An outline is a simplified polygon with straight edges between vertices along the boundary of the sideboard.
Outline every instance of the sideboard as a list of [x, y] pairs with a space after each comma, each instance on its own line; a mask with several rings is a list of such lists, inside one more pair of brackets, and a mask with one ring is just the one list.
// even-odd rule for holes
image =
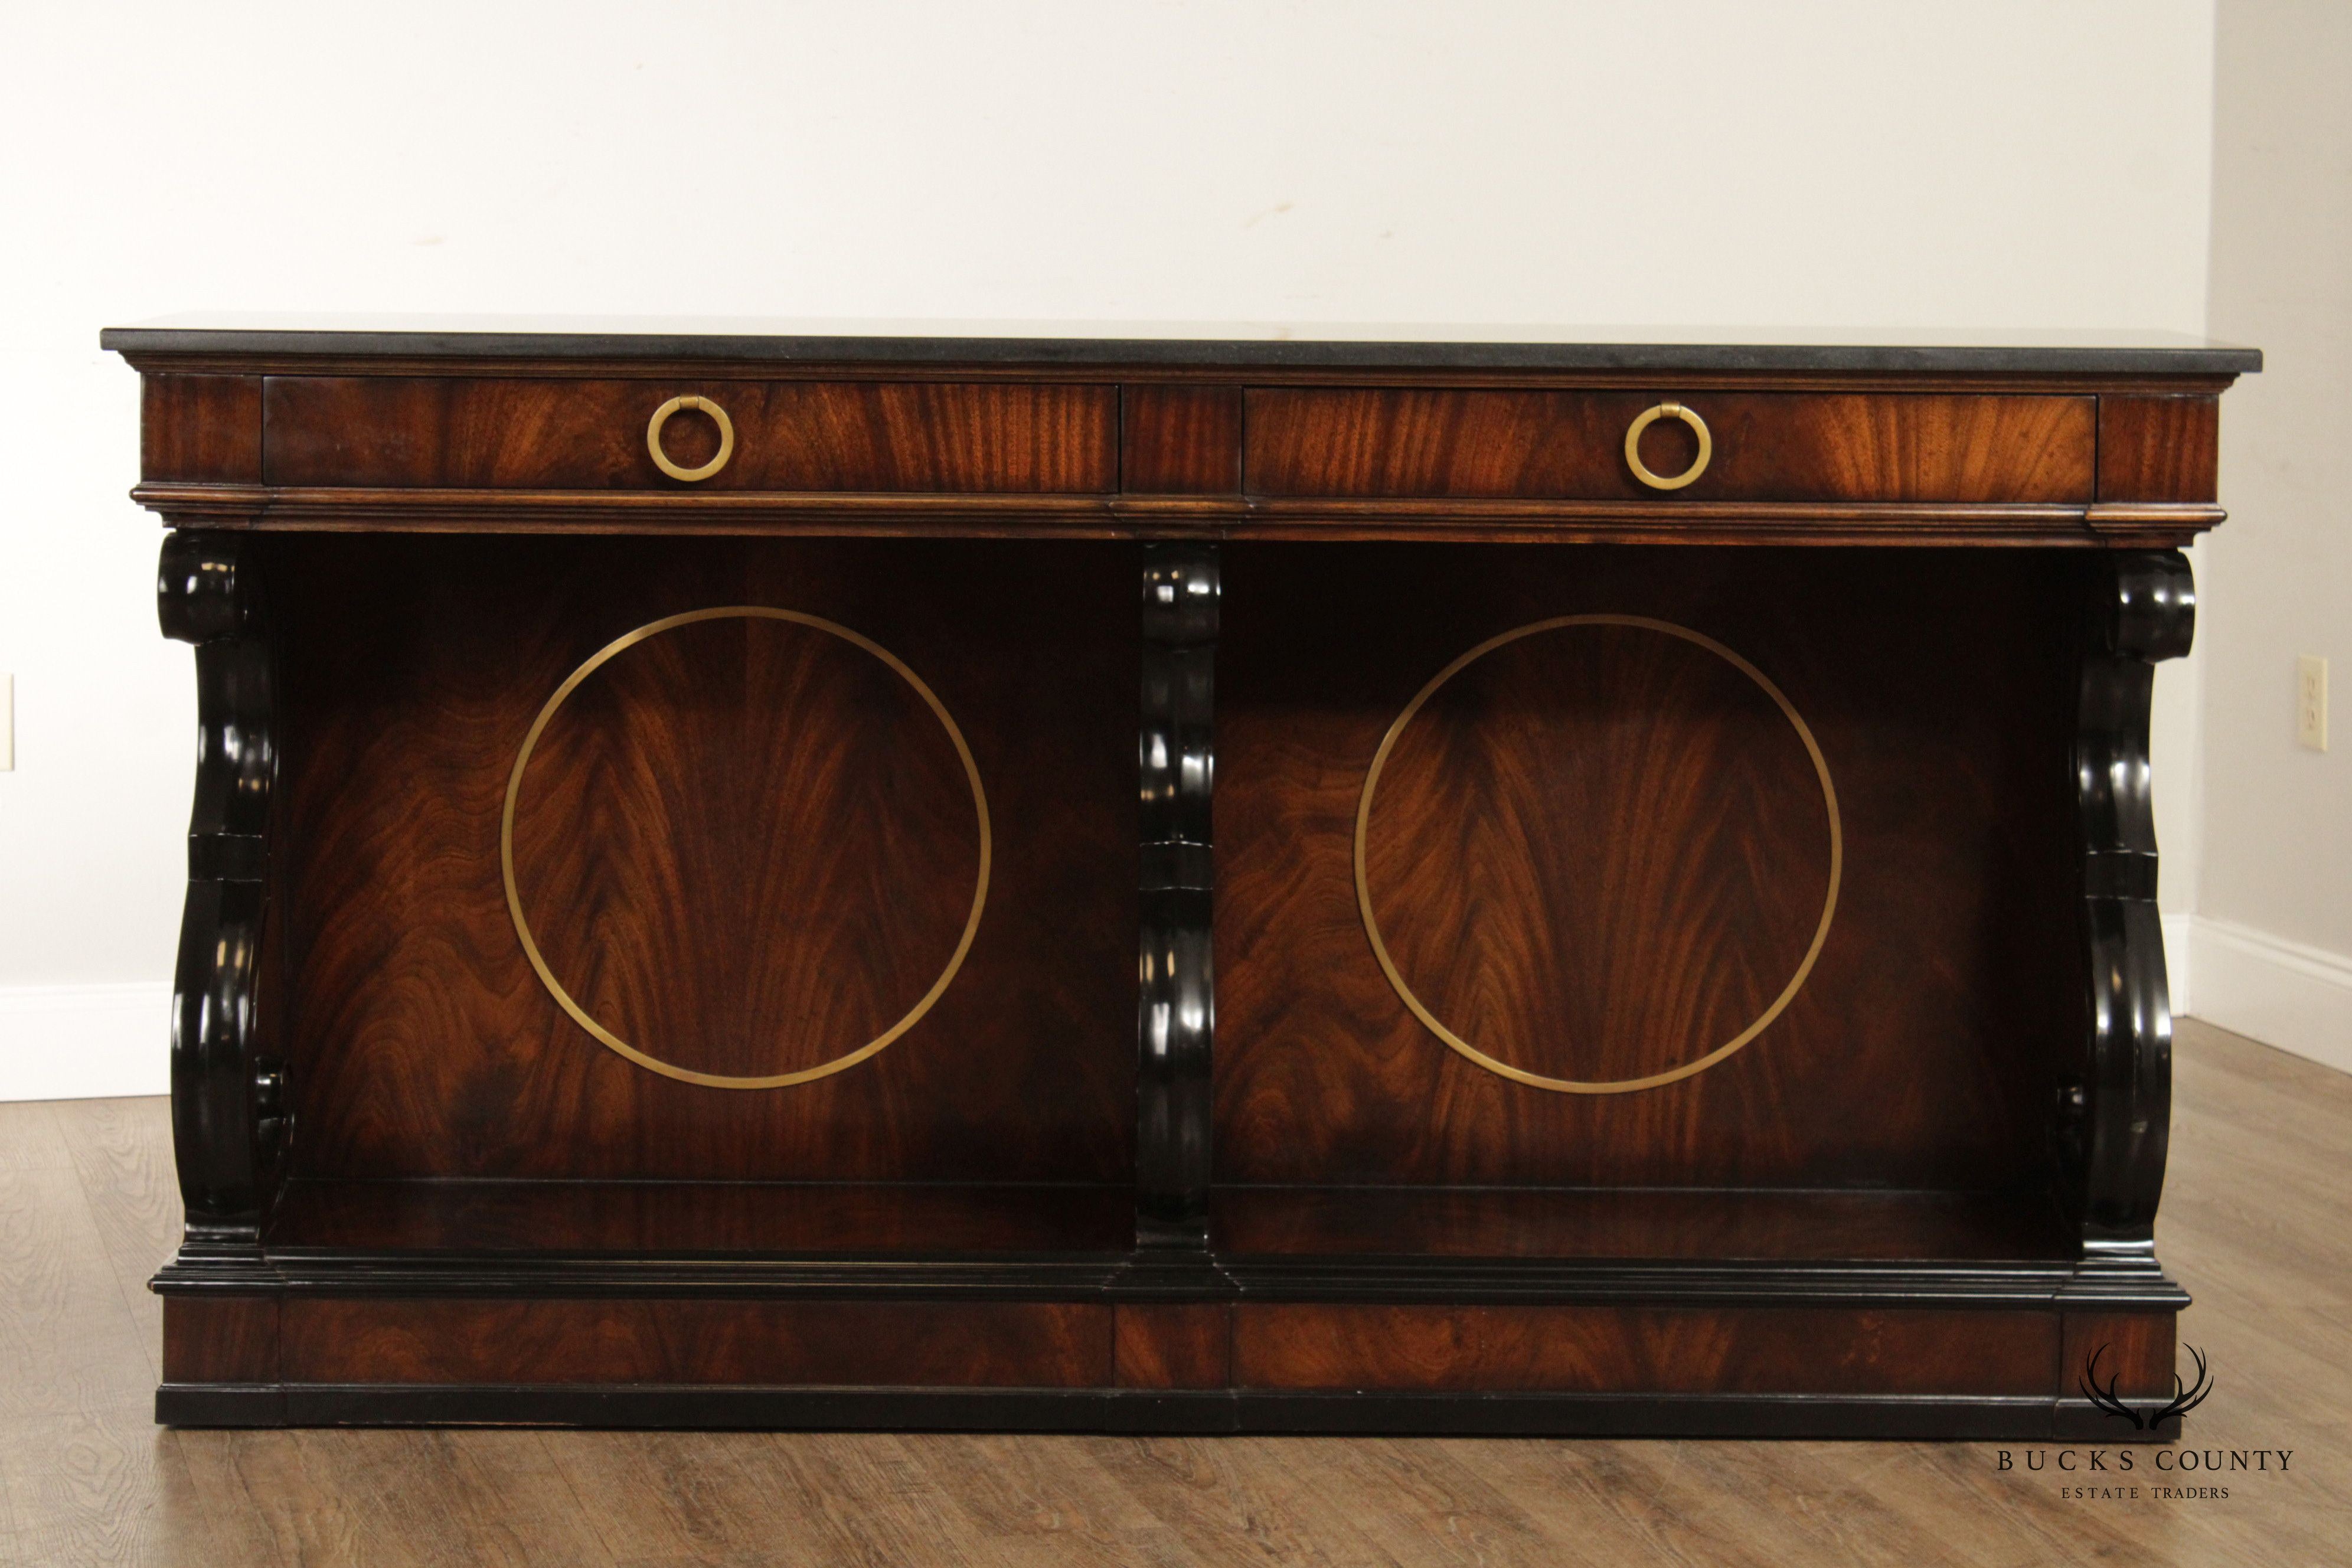
[[2255, 352], [2165, 337], [1681, 342], [1471, 331], [1143, 331], [211, 319], [108, 331], [143, 383], [141, 504], [163, 518], [162, 628], [194, 647], [200, 732], [170, 1061], [185, 1242], [164, 1268], [161, 1421], [2136, 1438], [2177, 1433], [2175, 1317], [2187, 1300], [2153, 1247], [2168, 1124], [2170, 1037], [2147, 753], [2153, 666], [2189, 648], [2195, 592], [2181, 546], [2215, 523], [2218, 399]]

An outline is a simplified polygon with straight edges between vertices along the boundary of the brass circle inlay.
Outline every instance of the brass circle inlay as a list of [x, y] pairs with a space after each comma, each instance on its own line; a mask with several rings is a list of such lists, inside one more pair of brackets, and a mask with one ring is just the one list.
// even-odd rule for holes
[[[1627, 463], [1637, 479], [1648, 487], [1662, 490], [1678, 489], [1691, 484], [1702, 475], [1711, 460], [1712, 444], [1709, 427], [1696, 413], [1677, 402], [1666, 401], [1646, 410], [1633, 420], [1625, 436], [1624, 449]], [[1683, 473], [1672, 477], [1657, 475], [1645, 465], [1639, 455], [1640, 437], [1654, 422], [1669, 417], [1680, 420], [1693, 430], [1697, 439], [1697, 455]]]
[[[1455, 658], [1417, 692], [1388, 729], [1367, 773], [1356, 817], [1352, 860], [1360, 912], [1375, 957], [1394, 991], [1417, 1019], [1449, 1047], [1479, 1067], [1520, 1084], [1567, 1094], [1612, 1094], [1652, 1089], [1689, 1078], [1720, 1063], [1760, 1035], [1790, 1003], [1813, 969], [1833, 922], [1843, 870], [1842, 825], [1835, 790], [1824, 754], [1809, 726], [1780, 689], [1745, 658], [1718, 641], [1688, 627], [1646, 616], [1595, 614], [1556, 617], [1531, 623], [1492, 637]], [[1533, 1073], [1489, 1056], [1446, 1026], [1417, 996], [1390, 955], [1374, 912], [1368, 874], [1368, 830], [1376, 790], [1385, 764], [1402, 733], [1425, 703], [1462, 669], [1497, 648], [1540, 633], [1582, 626], [1622, 626], [1654, 631], [1694, 644], [1729, 663], [1769, 696], [1801, 739], [1819, 778], [1829, 829], [1828, 884], [1819, 921], [1804, 956], [1784, 988], [1761, 1015], [1727, 1042], [1678, 1068], [1636, 1079], [1589, 1081], [1553, 1078]]]
[[[725, 467], [734, 452], [735, 434], [731, 420], [717, 401], [698, 395], [674, 396], [657, 408], [647, 424], [646, 441], [651, 458], [665, 474], [684, 482], [698, 482], [714, 476]], [[662, 444], [663, 430], [670, 418], [677, 413], [692, 410], [708, 414], [719, 430], [720, 445], [714, 458], [694, 468], [687, 468], [669, 458]]]
[[[636, 1065], [681, 1081], [719, 1089], [763, 1089], [801, 1084], [840, 1072], [877, 1054], [909, 1030], [932, 1008], [954, 979], [979, 930], [989, 886], [992, 856], [991, 822], [980, 772], [965, 737], [934, 691], [895, 654], [852, 629], [809, 614], [765, 606], [736, 605], [687, 612], [654, 621], [615, 638], [572, 672], [542, 706], [522, 742], [507, 784], [500, 826], [500, 856], [506, 901], [521, 946], [538, 978], [566, 1014], [601, 1043]], [[583, 1009], [552, 973], [532, 934], [520, 898], [514, 858], [514, 827], [521, 784], [535, 747], [554, 714], [589, 676], [619, 654], [652, 637], [681, 626], [722, 618], [770, 619], [800, 625], [845, 641], [877, 658], [906, 682], [937, 718], [952, 744], [969, 783], [978, 826], [978, 867], [970, 912], [951, 955], [927, 992], [888, 1029], [856, 1049], [809, 1068], [766, 1076], [731, 1076], [701, 1072], [665, 1061], [619, 1037]]]

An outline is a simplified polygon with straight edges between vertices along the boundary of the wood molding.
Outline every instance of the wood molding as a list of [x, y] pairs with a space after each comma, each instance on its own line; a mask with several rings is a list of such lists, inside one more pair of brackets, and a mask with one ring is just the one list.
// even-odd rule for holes
[[2054, 545], [2090, 548], [2185, 544], [2226, 519], [2222, 508], [2200, 504], [2074, 505], [2030, 503], [1752, 502], [1213, 497], [1002, 496], [448, 490], [144, 483], [131, 497], [177, 527], [329, 532], [605, 533], [1070, 538], [1203, 537], [1344, 541], [1363, 539], [1721, 544]]
[[129, 348], [118, 350], [131, 367], [146, 374], [419, 376], [424, 375], [509, 376], [548, 380], [635, 379], [721, 376], [774, 381], [854, 380], [880, 382], [936, 380], [1067, 382], [1231, 386], [1385, 386], [1421, 381], [1452, 385], [1531, 388], [1619, 388], [1659, 385], [1720, 390], [1752, 388], [1896, 392], [2060, 392], [2095, 394], [2221, 393], [2238, 379], [2241, 369], [1877, 369], [1833, 368], [1722, 369], [1591, 367], [1550, 369], [1435, 363], [1355, 365], [1171, 363], [1106, 359], [1098, 363], [1059, 363], [1038, 360], [909, 359], [894, 361], [813, 358], [794, 361], [726, 355], [533, 356], [465, 353], [368, 353], [319, 350], [226, 352]]

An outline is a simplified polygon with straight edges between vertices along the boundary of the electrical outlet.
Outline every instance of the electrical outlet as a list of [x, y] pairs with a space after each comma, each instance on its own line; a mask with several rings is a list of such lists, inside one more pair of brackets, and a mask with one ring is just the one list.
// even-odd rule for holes
[[2324, 753], [2327, 749], [2327, 660], [2319, 656], [2301, 655], [2297, 662], [2296, 714], [2296, 739], [2300, 746]]

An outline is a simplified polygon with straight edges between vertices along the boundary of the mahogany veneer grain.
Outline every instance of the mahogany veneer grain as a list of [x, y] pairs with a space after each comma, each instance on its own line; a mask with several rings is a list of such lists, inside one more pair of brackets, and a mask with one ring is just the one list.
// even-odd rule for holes
[[[2068, 557], [2026, 552], [1859, 552], [1237, 544], [1227, 548], [1219, 736], [1217, 1158], [1221, 1183], [1971, 1187], [2042, 1159], [2045, 1118], [2079, 1016], [2070, 755], [2074, 693], [2066, 650], [2034, 628], [2065, 617], [2078, 581]], [[1363, 777], [1384, 731], [1424, 681], [1481, 639], [1548, 616], [1587, 612], [1649, 615], [1706, 632], [1757, 663], [1805, 717], [1825, 752], [1843, 815], [1846, 861], [1837, 915], [1812, 975], [1763, 1037], [1697, 1077], [1643, 1093], [1586, 1098], [1524, 1089], [1465, 1061], [1421, 1026], [1373, 961], [1358, 909], [1350, 858]], [[1375, 799], [1373, 887], [1386, 937], [1441, 1019], [1517, 1066], [1599, 1079], [1693, 1058], [1763, 1010], [1791, 973], [1821, 910], [1823, 818], [1819, 787], [1782, 719], [1687, 645], [1656, 635], [1577, 630], [1523, 640], [1441, 689], [1408, 732], [1460, 751], [1421, 788]]]
[[142, 378], [142, 480], [257, 483], [263, 478], [262, 377], [250, 375], [166, 374]]
[[1122, 390], [1120, 489], [1127, 494], [1231, 494], [1241, 489], [1243, 391], [1235, 386], [1129, 385]]
[[1811, 1309], [1756, 1310], [1738, 1313], [1591, 1308], [1265, 1304], [1239, 1308], [1234, 1323], [1234, 1377], [1244, 1387], [1344, 1389], [1372, 1385], [1446, 1391], [1710, 1392], [1873, 1394], [1952, 1392], [2021, 1394], [2047, 1391], [2058, 1350], [2059, 1315], [1920, 1310], [1855, 1314]]
[[1216, 1193], [1212, 1214], [1212, 1237], [1221, 1253], [1265, 1257], [1333, 1256], [1526, 1258], [1846, 1259], [2064, 1259], [2077, 1246], [2032, 1196], [2014, 1193], [1506, 1188], [1387, 1187], [1226, 1187]]
[[279, 1379], [280, 1301], [278, 1298], [226, 1296], [173, 1301], [163, 1314], [163, 1377], [168, 1383], [269, 1384]]
[[[284, 589], [291, 1010], [306, 1021], [293, 1074], [304, 1173], [320, 1176], [1120, 1181], [1132, 1161], [1133, 689], [1131, 550], [830, 542], [283, 539], [271, 564]], [[676, 611], [737, 603], [799, 608], [863, 631], [923, 675], [965, 732], [988, 790], [996, 848], [989, 905], [958, 978], [915, 1028], [860, 1068], [782, 1093], [715, 1089], [658, 1077], [607, 1050], [561, 1011], [523, 960], [500, 882], [498, 827], [509, 772], [532, 717], [570, 670], [617, 635]], [[749, 640], [715, 627], [707, 638], [646, 644], [642, 678], [702, 683], [669, 723], [622, 721], [623, 680], [581, 688], [583, 731], [532, 767], [518, 832], [521, 888], [575, 994], [677, 1058], [771, 1070], [863, 1041], [857, 1031], [903, 1010], [938, 972], [972, 898], [972, 805], [935, 724], [869, 657], [807, 632], [760, 640], [786, 663], [751, 667]], [[758, 793], [762, 770], [787, 765], [860, 782], [833, 794]], [[763, 731], [786, 700], [767, 679], [805, 681], [789, 725]], [[901, 734], [922, 746], [901, 767], [873, 753]], [[780, 959], [754, 991], [740, 977]]]
[[2095, 1381], [2126, 1400], [2159, 1401], [2174, 1394], [2177, 1360], [2177, 1317], [2173, 1314], [2068, 1311], [2064, 1316], [2061, 1361], [2062, 1395], [2081, 1397], [2082, 1381], [2092, 1374], [2095, 1356]]
[[2219, 397], [2195, 395], [2103, 395], [2099, 400], [2098, 493], [2103, 501], [2211, 502], [2217, 495], [2219, 440]]
[[[2096, 406], [2090, 397], [1842, 395], [1714, 392], [1684, 397], [1710, 426], [1714, 450], [1707, 468], [1674, 500], [2089, 501], [2094, 491]], [[1647, 499], [1659, 495], [1634, 477], [1622, 454], [1624, 433], [1644, 409], [1676, 395], [1670, 384], [1653, 392], [1252, 389], [1246, 405], [1247, 487], [1270, 496]], [[1679, 474], [1696, 455], [1695, 438], [1678, 423], [1662, 420], [1644, 435], [1644, 462], [1658, 474]]]
[[1122, 1388], [1213, 1389], [1231, 1385], [1232, 1345], [1235, 1309], [1223, 1303], [1164, 1305], [1121, 1303], [1115, 1310], [1115, 1384]]
[[1111, 1363], [1111, 1311], [1108, 1307], [1061, 1303], [824, 1303], [761, 1301], [430, 1300], [294, 1299], [283, 1308], [282, 1365], [289, 1381], [313, 1383], [607, 1383], [1075, 1387], [1104, 1384]]
[[1126, 1187], [850, 1183], [500, 1181], [300, 1181], [292, 1182], [279, 1205], [268, 1239], [274, 1253], [563, 1254], [649, 1258], [798, 1255], [1124, 1254], [1132, 1241], [1134, 1197]]
[[[1118, 394], [1112, 386], [944, 383], [829, 383], [728, 381], [590, 381], [270, 376], [266, 390], [267, 480], [273, 485], [481, 487], [495, 489], [685, 489], [655, 467], [646, 441], [648, 419], [671, 395], [698, 395], [719, 402], [735, 424], [736, 450], [725, 468], [691, 488], [702, 491], [1100, 492], [1117, 489]], [[717, 434], [701, 416], [679, 416], [665, 429], [666, 449], [680, 466], [692, 467], [716, 454]]]
[[976, 894], [982, 821], [951, 736], [911, 685], [873, 655], [826, 631], [792, 622], [728, 616], [675, 627], [622, 652], [577, 689], [541, 732], [518, 793], [514, 845], [518, 893], [550, 970], [592, 1016], [634, 1047], [683, 1069], [741, 1078], [811, 1070], [857, 1050], [910, 1013], [954, 957]]

